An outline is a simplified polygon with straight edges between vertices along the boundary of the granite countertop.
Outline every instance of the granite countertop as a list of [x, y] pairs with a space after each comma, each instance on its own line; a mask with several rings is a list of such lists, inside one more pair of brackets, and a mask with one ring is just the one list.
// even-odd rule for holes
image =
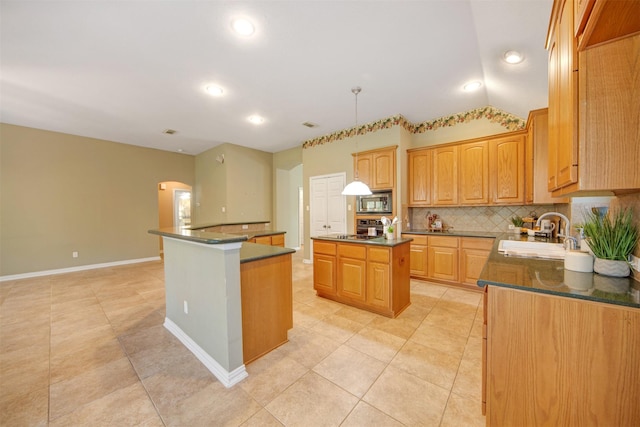
[[251, 243], [247, 242], [243, 242], [240, 252], [240, 264], [244, 263], [264, 259], [296, 252], [294, 249]]
[[487, 285], [506, 287], [567, 297], [626, 306], [640, 308], [640, 283], [632, 278], [616, 278], [593, 273], [584, 273], [564, 270], [564, 260], [554, 260], [530, 258], [508, 257], [498, 252], [499, 240], [527, 240], [526, 236], [518, 237], [511, 233], [498, 233], [495, 243], [483, 270], [478, 280], [478, 286], [483, 287]]
[[311, 239], [318, 240], [324, 240], [336, 242], [341, 243], [346, 243], [361, 244], [381, 246], [392, 247], [411, 242], [414, 239], [408, 238], [387, 239], [383, 236], [370, 239], [350, 239], [340, 238], [336, 237], [340, 234], [333, 234], [335, 235], [317, 236], [311, 237]]
[[402, 230], [402, 234], [408, 234], [431, 235], [437, 235], [457, 237], [470, 237], [491, 238], [495, 238], [504, 234], [500, 232], [474, 231], [463, 231], [451, 229], [447, 229], [446, 231], [433, 231], [425, 229], [409, 229], [407, 230]]
[[193, 224], [188, 227], [192, 230], [195, 230], [213, 227], [220, 226], [232, 225], [255, 224], [267, 224], [272, 221], [245, 221], [243, 222], [237, 222], [215, 223], [211, 223]]
[[185, 229], [177, 227], [168, 227], [154, 230], [147, 230], [151, 234], [155, 234], [160, 236], [173, 238], [207, 244], [221, 244], [246, 241], [249, 238], [245, 235], [237, 235], [224, 233], [210, 232], [195, 230]]

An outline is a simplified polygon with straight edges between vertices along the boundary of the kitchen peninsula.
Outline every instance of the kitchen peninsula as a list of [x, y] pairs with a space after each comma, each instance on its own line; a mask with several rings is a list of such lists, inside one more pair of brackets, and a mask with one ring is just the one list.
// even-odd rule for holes
[[412, 239], [404, 238], [388, 240], [383, 237], [378, 237], [359, 235], [328, 235], [313, 237], [313, 262], [314, 288], [318, 296], [394, 318], [410, 305], [409, 247]]
[[287, 341], [287, 332], [292, 326], [292, 279], [291, 254], [295, 250], [275, 246], [246, 242], [248, 236], [177, 228], [166, 228], [149, 232], [163, 237], [166, 299], [166, 316], [164, 325], [173, 334], [228, 388], [247, 377], [245, 365]]
[[477, 283], [484, 288], [483, 365], [483, 409], [486, 413], [487, 426], [518, 425], [640, 425], [640, 365], [637, 360], [640, 347], [640, 283], [631, 278], [617, 278], [565, 270], [563, 261], [508, 257], [498, 253], [499, 236]]

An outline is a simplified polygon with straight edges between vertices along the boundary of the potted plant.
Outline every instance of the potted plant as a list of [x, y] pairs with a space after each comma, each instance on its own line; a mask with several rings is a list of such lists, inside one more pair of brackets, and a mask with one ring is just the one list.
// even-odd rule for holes
[[390, 239], [390, 240], [394, 239], [394, 227], [393, 227], [398, 221], [397, 217], [396, 217], [392, 220], [389, 219], [384, 216], [380, 219], [383, 225], [384, 234], [386, 239]]
[[520, 234], [522, 230], [521, 229], [524, 224], [523, 218], [519, 216], [515, 216], [511, 218], [511, 221], [514, 227], [513, 232], [519, 234]]
[[585, 221], [582, 226], [586, 242], [595, 257], [594, 266], [594, 271], [600, 274], [618, 277], [627, 277], [630, 273], [628, 259], [638, 243], [638, 230], [633, 222], [633, 211], [629, 209], [620, 209], [613, 213], [609, 211], [606, 215], [594, 210], [585, 212]]

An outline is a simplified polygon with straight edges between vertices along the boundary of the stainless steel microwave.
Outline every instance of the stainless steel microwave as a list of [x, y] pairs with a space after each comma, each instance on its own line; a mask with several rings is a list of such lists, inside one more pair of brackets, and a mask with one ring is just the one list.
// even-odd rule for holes
[[365, 215], [376, 214], [391, 214], [393, 210], [392, 191], [381, 191], [379, 192], [375, 192], [371, 195], [361, 196], [356, 196], [356, 213]]

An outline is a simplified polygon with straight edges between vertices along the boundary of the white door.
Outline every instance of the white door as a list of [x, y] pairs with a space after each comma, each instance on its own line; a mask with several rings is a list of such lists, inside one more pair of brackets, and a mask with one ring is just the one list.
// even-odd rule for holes
[[341, 193], [346, 181], [346, 174], [342, 174], [319, 176], [310, 178], [310, 237], [335, 233], [346, 234], [346, 222], [345, 197]]

